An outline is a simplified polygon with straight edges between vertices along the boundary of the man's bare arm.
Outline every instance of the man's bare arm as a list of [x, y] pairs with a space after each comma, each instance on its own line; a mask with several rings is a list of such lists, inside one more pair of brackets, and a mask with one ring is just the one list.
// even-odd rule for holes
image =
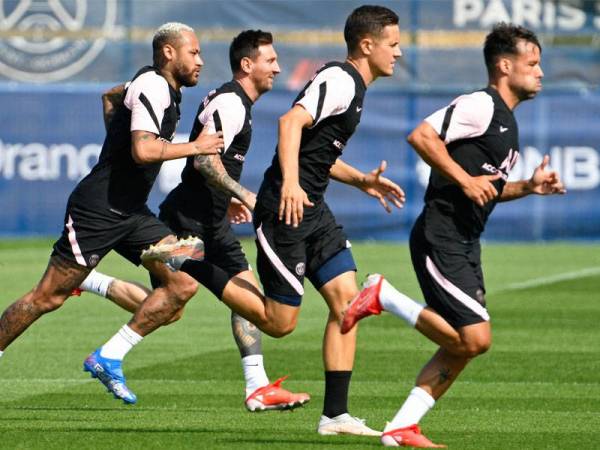
[[556, 171], [548, 170], [547, 167], [550, 162], [550, 157], [545, 155], [542, 162], [534, 171], [530, 179], [511, 182], [507, 182], [504, 187], [503, 191], [499, 200], [500, 202], [515, 200], [531, 194], [546, 195], [565, 194], [566, 190], [561, 180], [559, 175]]
[[222, 133], [218, 132], [214, 134], [201, 134], [196, 140], [186, 143], [181, 143], [175, 144], [160, 138], [153, 133], [146, 131], [136, 131], [131, 132], [132, 148], [132, 156], [135, 162], [139, 164], [148, 164], [163, 161], [204, 154], [217, 154], [223, 149], [223, 142]]
[[253, 211], [255, 206], [256, 198], [255, 194], [247, 189], [230, 177], [223, 165], [219, 155], [197, 155], [194, 160], [194, 166], [199, 172], [203, 174], [210, 184], [240, 200], [247, 208]]
[[484, 205], [498, 196], [498, 193], [492, 182], [499, 178], [502, 174], [498, 173], [493, 175], [484, 175], [472, 177], [457, 163], [451, 158], [444, 142], [430, 124], [426, 122], [422, 122], [407, 138], [408, 143], [412, 146], [423, 160], [434, 169], [441, 173], [444, 177], [456, 184], [460, 187], [467, 197], [480, 206]]
[[120, 84], [122, 85], [115, 86], [102, 94], [103, 117], [106, 130], [108, 130], [109, 125], [113, 118], [117, 108], [123, 103], [124, 98], [125, 84]]
[[330, 170], [330, 176], [337, 181], [356, 187], [369, 195], [378, 199], [380, 203], [388, 213], [392, 211], [388, 201], [398, 208], [402, 208], [405, 201], [405, 195], [402, 189], [398, 185], [387, 178], [382, 176], [387, 167], [387, 162], [382, 160], [378, 168], [368, 173], [364, 173], [338, 158]]

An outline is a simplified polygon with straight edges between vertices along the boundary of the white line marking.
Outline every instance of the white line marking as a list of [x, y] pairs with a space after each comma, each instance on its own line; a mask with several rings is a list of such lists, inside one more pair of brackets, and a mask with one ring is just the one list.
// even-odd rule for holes
[[600, 275], [600, 266], [594, 266], [585, 268], [575, 271], [561, 273], [552, 275], [545, 277], [534, 278], [520, 282], [512, 283], [499, 290], [495, 290], [493, 294], [509, 291], [525, 289], [547, 285], [563, 281], [573, 280], [595, 275]]

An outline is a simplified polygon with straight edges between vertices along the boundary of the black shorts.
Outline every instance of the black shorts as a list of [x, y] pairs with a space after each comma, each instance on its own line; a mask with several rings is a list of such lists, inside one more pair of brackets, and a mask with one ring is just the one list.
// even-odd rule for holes
[[55, 242], [52, 255], [59, 255], [82, 266], [92, 268], [112, 249], [136, 265], [141, 263], [140, 256], [142, 251], [151, 245], [174, 233], [158, 219], [149, 209], [133, 214], [125, 216], [108, 210], [97, 211], [69, 202], [65, 215], [65, 224], [61, 237]]
[[340, 274], [350, 271], [357, 271], [349, 249], [350, 244], [341, 226], [337, 224], [333, 215], [324, 202], [312, 208], [305, 208], [303, 221], [295, 228], [278, 219], [278, 215], [258, 204], [254, 214], [254, 225], [257, 236], [257, 269], [266, 295], [276, 301], [293, 306], [299, 306], [304, 292], [303, 284], [305, 275], [317, 289]]
[[192, 235], [203, 240], [205, 248], [205, 256], [203, 261], [192, 263], [193, 267], [187, 262], [185, 271], [191, 275], [212, 292], [220, 299], [224, 288], [231, 278], [244, 271], [250, 270], [249, 264], [239, 241], [229, 224], [225, 222], [220, 227], [206, 227], [200, 222], [190, 218], [176, 210], [168, 208], [161, 208], [159, 218], [181, 238], [186, 238]]
[[410, 237], [410, 249], [412, 261], [420, 286], [427, 304], [438, 313], [455, 328], [457, 328], [490, 320], [486, 307], [484, 281], [481, 265], [479, 240], [465, 244], [458, 242], [454, 245], [435, 246], [425, 238], [423, 220], [419, 217], [413, 227]]

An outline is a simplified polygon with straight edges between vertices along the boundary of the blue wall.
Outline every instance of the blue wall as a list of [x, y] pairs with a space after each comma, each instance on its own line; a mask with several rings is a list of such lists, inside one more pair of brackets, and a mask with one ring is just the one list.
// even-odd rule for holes
[[[87, 173], [97, 158], [104, 136], [99, 89], [68, 89], [54, 88], [21, 88], [11, 92], [0, 92], [0, 104], [5, 105], [21, 104], [28, 114], [2, 114], [2, 131], [0, 135], [0, 235], [56, 234], [60, 231], [67, 197], [78, 180]], [[523, 104], [517, 109], [521, 138], [521, 155], [512, 178], [527, 178], [545, 153], [551, 154], [551, 165], [561, 172], [570, 192], [564, 197], [532, 197], [498, 206], [488, 227], [487, 237], [498, 239], [600, 239], [600, 209], [595, 205], [600, 193], [600, 129], [597, 125], [600, 114], [600, 97], [599, 93], [542, 93], [537, 99]], [[343, 159], [364, 171], [371, 170], [384, 158], [389, 164], [387, 175], [405, 189], [409, 201], [404, 209], [389, 215], [371, 198], [354, 189], [332, 182], [326, 198], [351, 236], [357, 238], [404, 239], [421, 208], [427, 169], [403, 139], [422, 118], [451, 100], [452, 94], [417, 94], [398, 91], [374, 91], [368, 93], [363, 118], [357, 132], [344, 151]], [[261, 97], [254, 108], [253, 121], [254, 126], [253, 141], [244, 169], [243, 182], [255, 190], [259, 186], [263, 172], [273, 155], [276, 139], [276, 119], [287, 110], [295, 92], [277, 89]], [[183, 140], [188, 134], [197, 105], [208, 89], [199, 87], [185, 91], [179, 131]], [[179, 178], [177, 162], [164, 167], [152, 195], [150, 206], [154, 208]]]
[[[244, 28], [260, 28], [273, 31], [282, 70], [273, 92], [267, 94], [255, 105], [253, 143], [242, 181], [255, 190], [275, 148], [277, 118], [286, 111], [297, 91], [323, 62], [346, 57], [342, 31], [347, 13], [364, 2], [360, 0], [227, 0], [83, 0], [63, 3], [58, 15], [55, 4], [40, 0], [33, 5], [15, 0], [1, 2], [0, 27], [4, 33], [0, 48], [0, 236], [56, 235], [61, 229], [65, 203], [70, 191], [95, 162], [104, 137], [100, 100], [101, 91], [130, 77], [151, 59], [150, 43], [155, 27], [167, 21], [184, 21], [195, 28], [200, 38], [204, 65], [199, 86], [185, 91], [180, 137], [187, 137], [198, 102], [208, 91], [230, 78], [227, 49], [232, 37]], [[344, 151], [344, 159], [363, 170], [374, 169], [382, 158], [389, 162], [388, 176], [403, 186], [409, 199], [405, 208], [388, 216], [372, 198], [332, 182], [327, 199], [352, 238], [404, 239], [421, 207], [428, 170], [404, 141], [405, 136], [423, 118], [459, 94], [482, 87], [486, 81], [481, 49], [486, 32], [498, 21], [512, 21], [536, 30], [543, 44], [544, 91], [538, 98], [517, 108], [521, 134], [521, 156], [512, 178], [527, 178], [546, 152], [552, 156], [552, 166], [560, 171], [569, 191], [567, 196], [549, 198], [533, 197], [497, 206], [485, 235], [494, 239], [600, 239], [600, 213], [595, 201], [600, 193], [600, 40], [600, 6], [593, 0], [575, 2], [539, 0], [379, 0], [400, 15], [402, 57], [392, 78], [379, 80], [369, 91], [360, 128]], [[150, 200], [153, 208], [179, 178], [178, 163], [166, 164]]]

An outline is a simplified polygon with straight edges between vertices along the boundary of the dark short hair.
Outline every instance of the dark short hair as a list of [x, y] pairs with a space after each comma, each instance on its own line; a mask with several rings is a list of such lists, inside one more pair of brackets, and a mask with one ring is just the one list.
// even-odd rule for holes
[[541, 52], [542, 49], [538, 39], [534, 32], [521, 26], [501, 22], [495, 25], [491, 32], [486, 37], [484, 48], [484, 57], [487, 70], [490, 75], [494, 73], [496, 64], [499, 58], [504, 55], [518, 55], [517, 44], [521, 40], [535, 44]]
[[241, 60], [246, 57], [253, 59], [257, 56], [259, 47], [263, 45], [268, 45], [273, 43], [273, 38], [270, 32], [259, 30], [245, 30], [238, 34], [232, 41], [229, 50], [229, 56], [231, 69], [234, 74], [241, 68]]
[[353, 53], [358, 47], [359, 43], [366, 35], [370, 35], [376, 38], [380, 37], [384, 28], [389, 25], [397, 25], [399, 21], [398, 15], [386, 7], [373, 5], [364, 5], [355, 9], [347, 18], [344, 30], [344, 37], [347, 47], [349, 53]]

